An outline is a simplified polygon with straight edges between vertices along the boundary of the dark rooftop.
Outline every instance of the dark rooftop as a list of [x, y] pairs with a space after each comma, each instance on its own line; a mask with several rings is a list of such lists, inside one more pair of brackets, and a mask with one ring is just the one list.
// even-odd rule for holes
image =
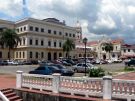
[[49, 22], [62, 25], [66, 25], [64, 19], [63, 22], [60, 22], [58, 19], [54, 18], [45, 18], [47, 19], [43, 19], [43, 21]]

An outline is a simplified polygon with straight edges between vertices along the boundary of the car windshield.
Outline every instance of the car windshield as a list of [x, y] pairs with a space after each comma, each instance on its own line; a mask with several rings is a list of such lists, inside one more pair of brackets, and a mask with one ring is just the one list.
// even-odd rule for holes
[[53, 65], [51, 66], [55, 66], [60, 69], [66, 69], [66, 67], [61, 65]]
[[48, 66], [49, 69], [54, 71], [55, 70], [59, 70], [57, 67], [53, 66]]
[[93, 65], [91, 64], [86, 64], [90, 67], [93, 67]]

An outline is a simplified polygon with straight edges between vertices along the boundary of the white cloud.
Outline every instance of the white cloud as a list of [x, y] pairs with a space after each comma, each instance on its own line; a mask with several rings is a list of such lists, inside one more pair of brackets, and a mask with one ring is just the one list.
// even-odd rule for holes
[[128, 6], [128, 10], [130, 14], [135, 14], [135, 6]]
[[22, 0], [0, 0], [0, 12], [8, 16], [14, 17], [18, 16], [22, 14], [22, 9], [23, 5], [22, 4]]
[[[40, 19], [44, 19], [48, 17], [54, 17], [59, 19], [60, 20], [66, 20], [66, 23], [69, 25], [75, 26], [76, 21], [79, 20], [81, 24], [84, 36], [88, 36], [91, 39], [96, 39], [101, 38], [102, 34], [105, 34], [114, 38], [115, 37], [122, 37], [127, 40], [134, 42], [135, 42], [132, 38], [135, 37], [135, 30], [134, 32], [135, 24], [135, 1], [133, 0], [71, 0], [26, 0], [27, 7], [29, 11], [30, 17], [32, 17]], [[22, 0], [0, 0], [1, 4], [0, 5], [0, 13], [2, 13], [11, 17], [15, 17], [21, 15], [22, 13], [22, 9], [23, 5], [22, 4]], [[130, 35], [131, 38], [129, 38], [129, 33]]]

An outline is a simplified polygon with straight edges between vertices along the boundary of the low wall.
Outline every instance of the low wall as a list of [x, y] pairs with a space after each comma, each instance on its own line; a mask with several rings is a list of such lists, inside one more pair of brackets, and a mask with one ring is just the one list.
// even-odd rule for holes
[[[88, 98], [79, 96], [75, 96], [63, 94], [57, 94], [50, 92], [42, 91], [28, 90], [14, 89], [13, 89], [17, 94], [19, 96], [24, 100], [22, 101], [99, 101], [99, 100], [98, 98]], [[100, 98], [100, 101], [102, 100]]]

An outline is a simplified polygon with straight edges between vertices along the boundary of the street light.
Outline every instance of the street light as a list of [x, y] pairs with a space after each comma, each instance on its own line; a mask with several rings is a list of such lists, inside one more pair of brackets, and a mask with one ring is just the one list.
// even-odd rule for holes
[[84, 37], [83, 42], [85, 46], [85, 77], [86, 75], [86, 50], [87, 38], [85, 38]]

